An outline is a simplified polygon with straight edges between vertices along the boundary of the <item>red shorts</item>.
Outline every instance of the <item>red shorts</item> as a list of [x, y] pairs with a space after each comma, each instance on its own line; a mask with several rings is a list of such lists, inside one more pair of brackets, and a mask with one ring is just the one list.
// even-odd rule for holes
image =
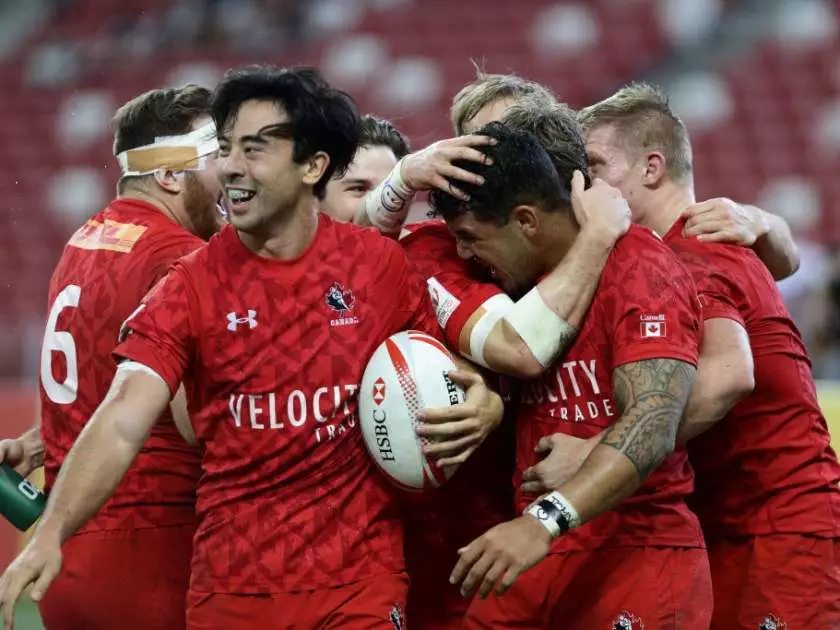
[[807, 629], [811, 630], [840, 628], [840, 539], [815, 538], [802, 535], [771, 535], [755, 537], [721, 538], [708, 541], [709, 558], [711, 567], [715, 601], [712, 628], [716, 630], [760, 629], [791, 630]]
[[338, 628], [354, 630], [380, 629], [403, 630], [407, 627], [404, 612], [408, 586], [408, 576], [404, 573], [389, 575], [382, 575], [339, 587], [292, 593], [277, 593], [258, 595], [195, 592], [191, 590], [188, 594], [187, 627], [191, 630], [250, 630], [256, 628], [305, 630], [310, 628], [329, 629]]
[[73, 630], [177, 630], [186, 628], [186, 595], [188, 587], [194, 525], [148, 529], [89, 532], [72, 536], [63, 547], [63, 563], [60, 575], [51, 585], [39, 607], [45, 627]]
[[498, 628], [614, 630], [618, 628], [632, 630], [708, 630], [712, 612], [712, 592], [706, 551], [702, 549], [647, 548], [628, 548], [624, 547], [551, 555], [519, 577], [512, 587], [501, 597], [492, 594], [486, 599], [474, 598], [466, 616], [465, 628]]

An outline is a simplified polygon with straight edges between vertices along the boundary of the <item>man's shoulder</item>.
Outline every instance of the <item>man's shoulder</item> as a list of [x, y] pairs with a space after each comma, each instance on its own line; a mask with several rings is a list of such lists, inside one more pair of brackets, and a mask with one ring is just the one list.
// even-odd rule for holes
[[328, 240], [324, 245], [328, 247], [337, 247], [349, 257], [356, 255], [367, 261], [379, 260], [386, 261], [393, 256], [404, 257], [402, 249], [397, 241], [381, 234], [376, 228], [335, 221], [329, 217], [323, 216], [320, 228], [328, 230]]
[[695, 237], [687, 237], [682, 234], [682, 222], [674, 226], [666, 236], [665, 242], [688, 269], [696, 280], [699, 275], [708, 276], [725, 276], [729, 281], [737, 284], [749, 277], [756, 279], [761, 277], [762, 281], [773, 280], [765, 266], [756, 253], [751, 248], [733, 244], [704, 242]]
[[412, 255], [432, 254], [436, 257], [446, 258], [448, 255], [457, 257], [456, 240], [442, 220], [428, 220], [406, 225], [399, 241], [401, 246]]
[[596, 296], [602, 298], [607, 295], [616, 294], [628, 299], [633, 298], [657, 297], [665, 292], [677, 292], [696, 295], [696, 287], [691, 273], [671, 248], [653, 231], [645, 227], [633, 225], [627, 233], [618, 241], [605, 266]]
[[643, 226], [631, 225], [627, 233], [618, 240], [607, 263], [607, 269], [650, 264], [661, 264], [676, 263], [678, 274], [683, 269], [673, 251], [656, 232]]

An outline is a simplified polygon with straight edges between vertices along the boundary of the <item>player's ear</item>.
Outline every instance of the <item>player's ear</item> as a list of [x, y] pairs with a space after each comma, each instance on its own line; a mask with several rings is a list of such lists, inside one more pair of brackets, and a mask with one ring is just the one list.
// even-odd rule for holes
[[666, 174], [667, 165], [666, 160], [663, 154], [659, 152], [649, 152], [645, 154], [642, 166], [644, 170], [643, 177], [644, 186], [655, 187], [663, 180]]
[[329, 164], [329, 156], [323, 151], [317, 152], [302, 164], [303, 171], [302, 176], [302, 182], [308, 185], [314, 186], [321, 179]]
[[537, 233], [539, 225], [539, 217], [535, 207], [528, 205], [519, 205], [513, 211], [511, 217], [511, 222], [518, 226], [524, 235], [529, 238], [533, 238]]
[[183, 173], [181, 172], [165, 169], [159, 169], [154, 171], [153, 175], [158, 186], [167, 192], [173, 194], [177, 194], [181, 192], [183, 188]]

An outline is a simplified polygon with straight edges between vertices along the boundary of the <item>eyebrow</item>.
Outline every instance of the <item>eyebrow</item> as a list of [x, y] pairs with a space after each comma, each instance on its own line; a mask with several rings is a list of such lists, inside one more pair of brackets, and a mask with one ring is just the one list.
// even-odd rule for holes
[[341, 182], [346, 185], [357, 185], [361, 184], [366, 185], [371, 185], [372, 183], [371, 179], [359, 178], [355, 178], [351, 179], [345, 179]]
[[[270, 138], [286, 138], [291, 137], [292, 126], [292, 122], [283, 122], [279, 123], [273, 123], [262, 127], [254, 134], [250, 134], [244, 135], [239, 138], [239, 143], [255, 143], [263, 145], [268, 144]], [[230, 142], [230, 138], [225, 134], [220, 134], [218, 138], [221, 141]]]

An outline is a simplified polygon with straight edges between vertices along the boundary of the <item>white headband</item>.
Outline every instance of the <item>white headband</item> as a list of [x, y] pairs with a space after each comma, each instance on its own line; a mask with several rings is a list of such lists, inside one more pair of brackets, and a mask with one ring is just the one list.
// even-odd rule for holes
[[116, 157], [119, 163], [123, 177], [148, 175], [160, 169], [175, 170], [200, 170], [205, 168], [207, 157], [211, 156], [219, 150], [216, 128], [212, 121], [187, 134], [171, 136], [157, 137], [153, 143], [121, 152]]

